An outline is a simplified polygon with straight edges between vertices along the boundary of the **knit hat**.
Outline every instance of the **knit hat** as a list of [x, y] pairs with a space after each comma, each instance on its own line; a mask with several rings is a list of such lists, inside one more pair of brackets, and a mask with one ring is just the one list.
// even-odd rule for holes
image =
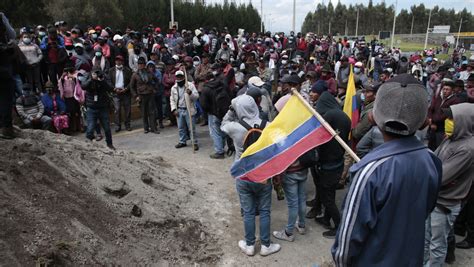
[[322, 80], [318, 80], [311, 88], [311, 91], [314, 93], [318, 93], [316, 94], [321, 95], [323, 92], [328, 90], [328, 87], [326, 81]]
[[426, 119], [428, 107], [428, 96], [426, 91], [422, 84], [415, 78], [408, 74], [401, 74], [385, 82], [378, 91], [377, 97], [374, 104], [373, 112], [375, 121], [378, 127], [383, 131], [399, 135], [408, 136], [412, 135], [422, 126]]

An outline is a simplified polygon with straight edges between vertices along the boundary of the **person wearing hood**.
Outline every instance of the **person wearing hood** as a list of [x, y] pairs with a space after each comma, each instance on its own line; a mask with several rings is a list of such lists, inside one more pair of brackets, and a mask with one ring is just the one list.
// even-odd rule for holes
[[[344, 167], [344, 155], [345, 151], [335, 139], [332, 140], [318, 147], [317, 150], [319, 157], [315, 172], [313, 176], [317, 192], [313, 209], [308, 212], [313, 213], [316, 221], [328, 230], [322, 236], [333, 239], [341, 221], [340, 214], [335, 202], [336, 189]], [[312, 88], [310, 94], [311, 100], [316, 103], [315, 109], [339, 135], [346, 143], [348, 141], [351, 125], [350, 119], [342, 110], [339, 104], [333, 95], [328, 92], [327, 84], [323, 81], [318, 81]], [[320, 215], [321, 211], [320, 209], [321, 203], [325, 208], [324, 216]], [[331, 218], [334, 224], [334, 228], [330, 225]]]
[[77, 43], [74, 45], [75, 55], [71, 57], [71, 60], [76, 70], [82, 70], [86, 72], [90, 72], [92, 68], [92, 63], [91, 59], [87, 53], [85, 53], [84, 49], [84, 45], [81, 43]]
[[[272, 184], [271, 179], [266, 180], [263, 184], [239, 179], [235, 179], [237, 192], [239, 196], [241, 209], [243, 210], [243, 216], [245, 239], [238, 242], [238, 245], [242, 252], [249, 256], [255, 255], [255, 245], [256, 241], [255, 234], [256, 211], [258, 210], [260, 218], [260, 241], [262, 245], [260, 252], [261, 256], [266, 256], [278, 252], [281, 248], [279, 244], [273, 243], [271, 241], [270, 229], [271, 225], [271, 214]], [[236, 151], [234, 160], [237, 161], [244, 151], [243, 146], [248, 130], [240, 123], [240, 119], [250, 125], [261, 125], [262, 121], [259, 117], [259, 111], [257, 105], [252, 97], [248, 95], [242, 95], [232, 100], [231, 107], [227, 112], [222, 121], [221, 130], [232, 138]]]
[[335, 242], [331, 250], [336, 266], [422, 266], [423, 262], [425, 221], [435, 207], [437, 197], [441, 181], [442, 171], [441, 161], [416, 138], [415, 132], [426, 125], [428, 104], [426, 88], [410, 74], [402, 74], [386, 82], [379, 88], [373, 109], [374, 119], [382, 133], [385, 142], [373, 150], [349, 169], [352, 182], [343, 204], [341, 224], [337, 232]]
[[229, 48], [229, 44], [228, 43], [224, 41], [221, 45], [221, 49], [218, 50], [216, 55], [215, 60], [217, 62], [221, 60], [222, 59], [229, 60], [231, 56], [232, 52]]
[[[445, 138], [434, 153], [442, 162], [442, 177], [441, 186], [436, 203], [436, 207], [426, 221], [426, 228], [424, 263], [425, 266], [442, 266], [445, 260], [447, 254], [448, 236], [453, 229], [454, 222], [461, 209], [461, 204], [468, 196], [474, 177], [474, 127], [474, 104], [463, 103], [449, 106], [451, 107], [442, 110], [447, 118], [445, 121]], [[450, 251], [451, 259], [455, 251]]]
[[26, 32], [22, 37], [20, 42], [18, 46], [27, 59], [27, 66], [25, 72], [27, 77], [26, 81], [30, 84], [40, 92], [42, 92], [42, 87], [40, 73], [40, 63], [43, 57], [43, 54], [39, 46], [32, 41], [32, 36]]
[[102, 72], [107, 74], [108, 75], [110, 67], [110, 63], [109, 62], [103, 53], [101, 46], [96, 46], [94, 49], [94, 56], [92, 59], [92, 68], [99, 68], [103, 71]]
[[204, 48], [205, 42], [202, 38], [203, 34], [201, 30], [197, 29], [195, 31], [195, 35], [193, 38], [193, 39], [192, 43], [194, 47], [195, 53], [197, 56], [201, 56], [203, 52]]
[[155, 75], [150, 71], [146, 67], [146, 62], [145, 58], [140, 57], [137, 62], [138, 69], [137, 72], [133, 73], [131, 79], [130, 84], [130, 88], [133, 96], [140, 106], [143, 120], [144, 133], [146, 134], [150, 132], [157, 134], [159, 134], [156, 125], [155, 111], [156, 107], [155, 108], [154, 94], [156, 90], [155, 84], [157, 83], [157, 79]]
[[127, 131], [131, 131], [131, 96], [130, 89], [129, 85], [131, 80], [132, 72], [124, 63], [124, 56], [118, 55], [114, 58], [115, 66], [111, 68], [108, 75], [114, 92], [113, 100], [114, 106], [114, 110], [115, 132], [121, 131], [122, 120], [121, 111], [123, 109], [125, 118], [124, 123], [125, 127]]
[[177, 122], [179, 131], [179, 143], [175, 147], [178, 149], [187, 146], [187, 141], [190, 140], [189, 134], [191, 130], [194, 137], [193, 151], [197, 151], [199, 149], [197, 137], [195, 129], [195, 113], [196, 115], [195, 103], [199, 97], [199, 95], [193, 83], [185, 80], [185, 74], [181, 69], [175, 72], [176, 82], [171, 89], [170, 104], [173, 115], [177, 118]]

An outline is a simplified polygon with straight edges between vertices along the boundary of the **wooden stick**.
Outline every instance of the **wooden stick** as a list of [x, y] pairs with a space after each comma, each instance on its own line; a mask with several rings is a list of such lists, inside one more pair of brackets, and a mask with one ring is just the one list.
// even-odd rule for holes
[[348, 145], [342, 139], [338, 134], [312, 106], [307, 102], [295, 88], [292, 88], [292, 94], [298, 97], [298, 98], [305, 106], [317, 119], [336, 140], [344, 149], [357, 163], [361, 160]]
[[194, 148], [195, 144], [194, 140], [193, 125], [193, 120], [190, 109], [191, 103], [189, 95], [186, 91], [189, 89], [188, 84], [187, 73], [185, 67], [183, 67], [183, 70], [185, 78], [185, 92], [184, 94], [186, 107], [188, 112], [189, 120], [189, 126], [188, 128], [190, 132], [191, 141], [192, 145], [192, 150], [194, 154], [196, 152]]

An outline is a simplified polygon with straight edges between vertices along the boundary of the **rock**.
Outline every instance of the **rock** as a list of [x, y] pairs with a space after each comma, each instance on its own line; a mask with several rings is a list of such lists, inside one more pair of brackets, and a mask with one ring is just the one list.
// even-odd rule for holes
[[205, 233], [203, 232], [201, 232], [200, 236], [200, 240], [203, 241], [205, 240]]
[[140, 209], [137, 205], [133, 205], [132, 209], [131, 214], [136, 217], [140, 217], [142, 216], [142, 212], [141, 207]]
[[131, 190], [127, 184], [123, 181], [117, 181], [117, 182], [106, 185], [102, 187], [103, 191], [110, 195], [112, 195], [118, 198], [122, 198], [131, 192]]
[[143, 183], [148, 184], [152, 184], [153, 182], [153, 178], [151, 177], [146, 173], [142, 173], [141, 175], [141, 179]]

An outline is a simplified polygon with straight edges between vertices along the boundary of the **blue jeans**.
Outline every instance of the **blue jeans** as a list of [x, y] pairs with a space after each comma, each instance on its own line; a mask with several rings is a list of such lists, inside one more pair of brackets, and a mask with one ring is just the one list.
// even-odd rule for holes
[[221, 126], [221, 120], [215, 116], [210, 114], [208, 116], [208, 124], [211, 138], [212, 138], [214, 146], [214, 149], [217, 154], [224, 154], [224, 149], [226, 138], [226, 134], [222, 132], [220, 128]]
[[107, 145], [112, 145], [112, 138], [109, 121], [109, 116], [108, 109], [106, 108], [100, 108], [96, 109], [88, 107], [87, 110], [87, 124], [86, 137], [91, 140], [94, 138], [94, 131], [96, 130], [97, 122], [98, 119], [100, 123], [103, 129], [104, 129], [106, 141]]
[[425, 236], [424, 259], [424, 266], [443, 266], [445, 259], [447, 251], [447, 239], [450, 232], [453, 228], [453, 225], [461, 209], [461, 205], [459, 204], [454, 206], [446, 207], [450, 210], [450, 214], [446, 214], [437, 207], [433, 211], [427, 219], [425, 229]]
[[[185, 109], [178, 109], [178, 119], [177, 121], [179, 133], [179, 143], [181, 143], [186, 144], [187, 140], [190, 140], [189, 131], [189, 115], [187, 110]], [[195, 129], [195, 119], [193, 115], [192, 118], [192, 128], [194, 140], [194, 144], [198, 144], [198, 142]]]
[[299, 219], [299, 226], [304, 227], [305, 225], [306, 202], [305, 187], [305, 182], [307, 178], [308, 168], [303, 170], [284, 174], [283, 187], [285, 194], [287, 202], [288, 210], [288, 223], [285, 231], [289, 234], [293, 233], [295, 225], [298, 217]]
[[260, 238], [262, 245], [269, 246], [270, 244], [270, 225], [271, 219], [270, 215], [271, 211], [271, 206], [272, 184], [269, 179], [265, 184], [236, 179], [236, 187], [239, 195], [241, 208], [243, 210], [243, 214], [245, 237], [246, 242], [248, 246], [255, 245], [256, 240], [255, 235], [255, 223], [256, 209], [258, 208], [260, 219]]

